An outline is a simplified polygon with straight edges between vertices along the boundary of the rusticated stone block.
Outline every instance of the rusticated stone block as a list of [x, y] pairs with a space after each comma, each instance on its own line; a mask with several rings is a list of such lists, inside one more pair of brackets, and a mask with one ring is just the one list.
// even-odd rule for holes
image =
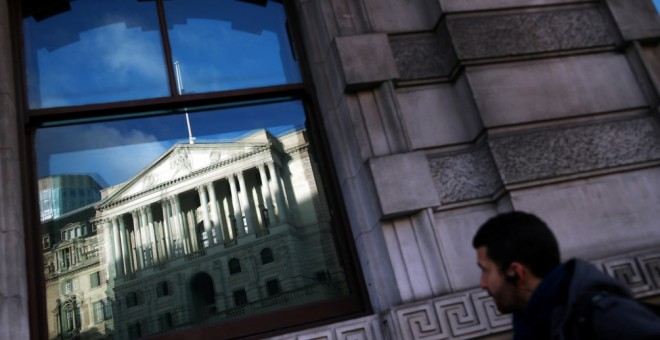
[[644, 117], [622, 121], [606, 122], [590, 125], [551, 129], [521, 134], [491, 137], [489, 141], [494, 158], [503, 180], [507, 184], [553, 177], [660, 159], [660, 127], [653, 117]]
[[584, 8], [568, 10], [500, 15], [495, 15], [484, 17], [468, 17], [448, 19], [448, 26], [459, 60], [510, 56], [526, 54], [605, 46], [610, 46], [617, 43], [617, 37], [613, 31], [608, 25], [601, 12], [595, 8]]
[[495, 163], [485, 142], [475, 148], [462, 153], [447, 155], [443, 155], [429, 160], [431, 170], [439, 195], [442, 204], [445, 204], [479, 198], [488, 197], [498, 190], [502, 185]]
[[388, 39], [386, 34], [365, 34], [360, 35], [341, 37], [336, 38], [335, 45], [338, 53], [346, 89], [348, 91], [353, 91], [365, 88], [374, 87], [385, 81], [398, 78], [398, 74]]
[[369, 164], [377, 192], [377, 194], [382, 211], [383, 218], [389, 218], [436, 206], [439, 204], [438, 195], [432, 190], [427, 189], [433, 185], [433, 180], [430, 173], [427, 159], [425, 153], [421, 151], [380, 157], [370, 159]]
[[447, 77], [456, 66], [458, 61], [446, 26], [442, 25], [438, 32], [434, 33], [427, 33], [408, 35], [402, 35], [390, 37], [390, 43], [394, 57], [400, 76], [400, 80], [409, 80]]

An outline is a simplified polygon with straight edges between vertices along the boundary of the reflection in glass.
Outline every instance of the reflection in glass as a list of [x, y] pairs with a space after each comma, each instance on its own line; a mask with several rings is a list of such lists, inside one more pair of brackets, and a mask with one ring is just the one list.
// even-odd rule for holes
[[69, 10], [42, 19], [39, 12], [23, 20], [25, 40], [25, 52], [29, 105], [32, 109], [161, 97], [170, 95], [155, 2], [151, 1], [121, 0], [109, 1], [79, 0], [69, 2]]
[[[288, 84], [301, 82], [301, 77], [288, 38], [285, 14], [282, 3], [269, 1], [262, 5], [241, 1], [195, 0], [163, 1], [168, 31], [166, 36], [160, 29], [156, 1], [120, 0], [112, 1], [90, 0], [67, 1], [67, 9], [58, 13], [46, 13], [37, 6], [23, 21], [29, 108], [35, 109], [163, 97], [170, 96], [170, 81], [181, 85], [180, 93], [187, 94]], [[167, 62], [177, 66], [178, 79], [168, 79]], [[169, 38], [173, 60], [167, 61], [162, 41]]]
[[180, 64], [183, 87], [183, 93], [195, 93], [297, 83], [301, 80], [296, 62], [293, 57], [286, 29], [286, 19], [282, 3], [270, 1], [263, 5], [240, 1], [194, 0], [173, 0], [164, 2], [169, 36], [174, 62]]
[[328, 299], [348, 294], [344, 273], [337, 256], [329, 221], [330, 215], [309, 146], [302, 103], [297, 100], [234, 108], [190, 110], [191, 129], [195, 136], [194, 144], [188, 141], [185, 117], [181, 114], [37, 129], [37, 152], [40, 181], [50, 181], [46, 188], [52, 192], [59, 183], [75, 183], [80, 190], [69, 190], [67, 195], [49, 196], [51, 200], [68, 201], [94, 188], [100, 191], [94, 202], [76, 200], [56, 215], [42, 213], [42, 234], [51, 241], [44, 244], [44, 255], [49, 337], [104, 337], [111, 334], [118, 339], [137, 337], [275, 311], [279, 309]]

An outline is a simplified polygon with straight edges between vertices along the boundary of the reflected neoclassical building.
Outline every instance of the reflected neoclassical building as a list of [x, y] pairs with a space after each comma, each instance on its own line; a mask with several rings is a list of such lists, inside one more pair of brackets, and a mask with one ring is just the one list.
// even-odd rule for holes
[[118, 338], [128, 338], [255, 313], [336, 296], [343, 293], [344, 275], [338, 263], [329, 223], [329, 213], [316, 177], [315, 165], [310, 156], [304, 130], [292, 131], [276, 138], [264, 130], [258, 130], [232, 142], [216, 143], [176, 144], [132, 179], [120, 185], [105, 190], [94, 219], [103, 249], [100, 262], [110, 273], [108, 296], [113, 302], [115, 331]]

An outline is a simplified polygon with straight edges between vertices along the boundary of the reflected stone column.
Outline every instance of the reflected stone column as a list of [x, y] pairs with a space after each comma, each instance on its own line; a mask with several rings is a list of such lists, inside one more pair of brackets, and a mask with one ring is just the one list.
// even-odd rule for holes
[[[205, 186], [204, 185], [196, 187], [200, 200], [200, 206], [201, 204], [203, 222], [205, 238], [204, 237], [206, 243], [201, 246], [203, 247], [209, 247], [213, 242], [213, 238], [211, 228], [211, 223], [209, 215], [209, 209], [207, 197], [205, 190]], [[196, 224], [195, 226], [195, 233], [196, 231]]]
[[121, 277], [124, 275], [123, 262], [122, 251], [122, 247], [120, 239], [120, 232], [116, 218], [112, 218], [106, 222], [106, 227], [110, 229], [111, 231], [114, 247], [114, 257], [116, 272], [116, 277]]
[[243, 212], [245, 217], [245, 222], [247, 225], [247, 233], [254, 233], [256, 230], [252, 212], [252, 208], [250, 205], [250, 203], [247, 186], [246, 186], [243, 174], [243, 172], [239, 172], [237, 175], [239, 181], [240, 191], [241, 193], [240, 198], [243, 204], [240, 206], [243, 208]]
[[273, 202], [272, 200], [271, 191], [266, 172], [265, 171], [265, 164], [259, 164], [258, 167], [259, 172], [262, 185], [261, 187], [262, 193], [265, 199], [265, 201], [269, 223], [265, 224], [264, 227], [266, 227], [271, 224], [275, 222], [275, 218]]
[[107, 266], [108, 277], [117, 277], [119, 271], [117, 267], [116, 254], [117, 254], [116, 247], [114, 240], [114, 232], [110, 220], [106, 220], [102, 221], [94, 221], [93, 223], [97, 225], [97, 231], [100, 224], [103, 224], [103, 231], [105, 254]]
[[163, 217], [163, 225], [165, 248], [165, 258], [171, 258], [174, 256], [174, 252], [172, 238], [170, 222], [169, 209], [168, 204], [169, 206], [169, 200], [165, 199], [161, 201], [161, 206]]
[[144, 268], [143, 257], [143, 242], [141, 235], [141, 231], [139, 219], [138, 210], [131, 211], [133, 222], [133, 232], [135, 240], [136, 246], [135, 244], [136, 267], [136, 271]]
[[132, 262], [133, 264], [130, 248], [130, 240], [128, 237], [125, 226], [125, 223], [122, 215], [120, 215], [114, 219], [113, 218], [113, 223], [117, 223], [119, 227], [119, 231], [120, 241], [122, 246], [123, 260], [124, 269], [126, 274], [133, 273]]
[[222, 225], [219, 217], [218, 210], [218, 203], [213, 182], [208, 183], [206, 187], [208, 192], [210, 204], [210, 208], [211, 216], [210, 216], [212, 224], [215, 229], [215, 235], [216, 233], [215, 242], [217, 244], [221, 243], [223, 239], [222, 230]]
[[179, 195], [175, 195], [172, 199], [173, 207], [174, 208], [173, 213], [181, 241], [184, 254], [185, 253], [191, 253], [192, 251], [188, 236], [185, 230], [184, 221], [184, 217], [181, 211]]
[[59, 272], [60, 268], [59, 257], [59, 253], [58, 251], [54, 251], [53, 254], [54, 268], [56, 272]]
[[143, 249], [143, 255], [144, 267], [152, 266], [153, 262], [153, 250], [152, 239], [150, 229], [147, 218], [147, 206], [143, 206], [139, 208], [138, 214], [139, 214], [141, 225], [140, 229], [141, 233]]
[[152, 208], [151, 210], [151, 205], [146, 205], [147, 222], [148, 230], [151, 235], [151, 239], [153, 244], [153, 254], [155, 263], [160, 263], [161, 257], [160, 251], [159, 249], [162, 242], [161, 242], [159, 234], [160, 234], [158, 228], [154, 222], [153, 217]]
[[238, 197], [236, 185], [236, 175], [229, 175], [229, 181], [230, 189], [232, 197], [232, 203], [237, 236], [234, 234], [234, 238], [245, 235], [245, 230], [243, 222], [243, 215], [240, 202]]
[[275, 195], [278, 211], [278, 221], [283, 222], [287, 220], [287, 215], [286, 208], [280, 181], [279, 172], [276, 167], [274, 162], [268, 162], [267, 166], [268, 166], [271, 177], [271, 181], [273, 182], [274, 186], [273, 190]]

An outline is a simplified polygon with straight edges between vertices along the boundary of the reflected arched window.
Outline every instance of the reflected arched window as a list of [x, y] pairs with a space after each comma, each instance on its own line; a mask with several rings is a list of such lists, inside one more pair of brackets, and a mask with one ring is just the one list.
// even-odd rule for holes
[[161, 297], [171, 295], [172, 293], [169, 281], [162, 281], [157, 284], [156, 290], [157, 296], [157, 297]]
[[263, 264], [267, 264], [273, 262], [274, 262], [274, 258], [272, 250], [269, 248], [265, 248], [260, 252], [261, 262]]
[[230, 276], [232, 274], [240, 273], [241, 271], [241, 265], [239, 260], [235, 258], [232, 258], [228, 263]]

